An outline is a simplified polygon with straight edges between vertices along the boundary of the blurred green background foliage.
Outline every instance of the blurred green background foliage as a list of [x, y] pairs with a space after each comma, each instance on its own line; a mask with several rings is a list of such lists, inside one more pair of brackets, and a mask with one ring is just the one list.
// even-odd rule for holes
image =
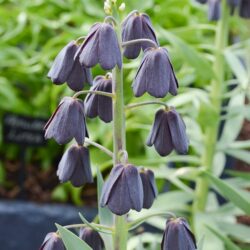
[[[196, 180], [204, 146], [204, 128], [212, 124], [217, 118], [209, 99], [210, 82], [215, 77], [213, 68], [215, 49], [215, 38], [216, 22], [207, 22], [206, 7], [190, 0], [145, 0], [141, 1], [127, 0], [124, 16], [134, 9], [146, 12], [151, 18], [161, 45], [168, 49], [180, 86], [178, 96], [163, 98], [170, 105], [174, 105], [184, 118], [190, 140], [189, 154], [184, 156], [173, 154], [162, 159], [153, 148], [145, 147], [145, 142], [153, 121], [157, 106], [148, 106], [138, 109], [132, 109], [126, 112], [127, 148], [131, 163], [155, 169], [155, 174], [158, 179], [159, 190], [173, 190], [170, 192], [162, 193], [154, 205], [154, 209], [170, 210], [186, 216], [190, 215], [190, 204], [195, 194], [190, 184]], [[70, 41], [86, 34], [93, 23], [102, 21], [104, 16], [102, 0], [0, 0], [0, 117], [7, 111], [31, 116], [48, 118], [54, 110], [62, 97], [74, 94], [66, 85], [54, 86], [46, 75], [57, 53]], [[224, 53], [227, 62], [223, 114], [220, 118], [224, 125], [217, 145], [214, 159], [213, 172], [216, 178], [221, 176], [227, 163], [227, 155], [250, 164], [250, 155], [248, 151], [250, 144], [250, 138], [244, 138], [244, 141], [236, 141], [244, 123], [250, 120], [249, 92], [250, 74], [250, 22], [235, 16], [230, 18], [230, 45]], [[214, 193], [209, 193], [208, 212], [197, 214], [196, 225], [197, 238], [201, 239], [204, 233], [207, 235], [203, 249], [238, 249], [232, 247], [233, 242], [250, 243], [250, 229], [244, 225], [236, 223], [235, 216], [242, 213], [242, 206], [238, 204], [237, 198], [230, 200], [230, 194], [241, 197], [246, 203], [248, 210], [250, 194], [244, 189], [249, 188], [249, 174], [235, 173], [222, 183], [213, 182], [217, 190], [230, 201], [221, 207]], [[50, 139], [46, 148], [28, 148], [27, 162], [36, 162], [43, 171], [49, 168], [55, 168], [64, 149]], [[97, 119], [87, 120], [91, 139], [112, 150], [112, 124], [105, 124]], [[138, 98], [133, 97], [131, 86], [137, 68], [140, 62], [140, 58], [134, 61], [124, 60], [125, 88], [125, 102], [130, 103], [153, 99], [148, 95]], [[5, 178], [5, 163], [9, 160], [19, 160], [19, 146], [5, 144], [0, 136], [0, 149], [1, 160], [0, 183], [9, 186]], [[57, 200], [68, 201], [67, 193], [71, 193], [73, 202], [82, 205], [80, 190], [65, 184], [56, 186], [52, 196]], [[91, 157], [94, 174], [97, 166], [103, 171], [112, 166], [111, 160], [97, 149], [91, 147]], [[148, 221], [161, 230], [164, 226], [163, 221], [159, 218]], [[106, 73], [98, 66], [92, 70], [94, 76]], [[140, 241], [151, 242], [158, 239], [147, 235], [142, 237]], [[130, 245], [134, 250], [139, 238], [131, 238]], [[224, 188], [232, 186], [236, 193]], [[176, 168], [166, 167], [170, 162]], [[236, 41], [240, 42], [232, 45]]]

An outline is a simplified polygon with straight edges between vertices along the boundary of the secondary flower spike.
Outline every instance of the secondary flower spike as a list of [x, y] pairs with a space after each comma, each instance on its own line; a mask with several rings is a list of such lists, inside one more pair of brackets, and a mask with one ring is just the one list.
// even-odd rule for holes
[[92, 82], [92, 77], [90, 69], [87, 68], [81, 65], [78, 60], [74, 60], [74, 58], [75, 54], [78, 49], [79, 46], [74, 42], [76, 41], [72, 41], [66, 45], [59, 53], [55, 59], [49, 72], [47, 76], [51, 79], [53, 83], [58, 84], [62, 84], [67, 81], [69, 87], [73, 90], [75, 91], [79, 91], [83, 89], [84, 85], [84, 83], [88, 83], [91, 84]]
[[[146, 14], [140, 14], [139, 12], [133, 11], [127, 16], [122, 25], [122, 41], [124, 42], [137, 39], [149, 39], [153, 41], [157, 44], [158, 44], [158, 42], [149, 16]], [[144, 50], [149, 47], [150, 47], [150, 44], [146, 42], [142, 42], [144, 43], [135, 44], [127, 46], [124, 49], [124, 56], [129, 59], [134, 59], [138, 57], [142, 48]]]
[[89, 245], [92, 249], [93, 250], [103, 250], [104, 248], [104, 244], [103, 240], [98, 232], [95, 231], [89, 228], [81, 228], [79, 232], [79, 237]]
[[169, 59], [167, 50], [163, 48], [159, 47], [160, 48], [149, 48], [145, 50], [145, 53], [132, 85], [134, 94], [137, 97], [141, 97], [146, 91], [152, 96], [157, 97], [157, 98], [166, 96], [168, 92], [173, 95], [177, 95], [178, 82], [175, 75], [172, 65]]
[[101, 196], [101, 205], [103, 208], [106, 204], [112, 212], [117, 215], [123, 215], [127, 213], [131, 208], [139, 212], [143, 206], [143, 188], [141, 179], [138, 170], [135, 166], [129, 164], [125, 165], [120, 164], [115, 166], [112, 170], [108, 179], [104, 184]]
[[184, 218], [172, 218], [174, 219], [169, 219], [166, 224], [166, 229], [165, 229], [161, 245], [161, 250], [189, 250], [193, 250], [197, 249], [195, 237], [191, 231], [187, 222]]
[[143, 168], [138, 172], [140, 172], [140, 176], [142, 181], [144, 197], [143, 200], [143, 208], [149, 209], [152, 205], [158, 193], [156, 185], [153, 171], [152, 171], [148, 169], [143, 169]]
[[120, 69], [122, 65], [122, 59], [117, 37], [112, 25], [107, 23], [95, 23], [90, 30], [90, 31], [83, 44], [79, 48], [76, 54], [76, 58], [80, 57], [79, 58], [80, 63], [86, 67], [92, 67], [99, 63], [104, 70], [109, 70], [113, 69], [117, 65]]
[[47, 234], [39, 250], [66, 250], [63, 243], [62, 239], [59, 236], [59, 235], [53, 232], [51, 232]]
[[250, 1], [248, 0], [241, 0], [240, 5], [239, 15], [243, 18], [245, 18], [249, 19], [250, 17]]
[[80, 146], [83, 144], [86, 136], [88, 137], [88, 134], [85, 121], [84, 109], [84, 105], [83, 101], [75, 98], [69, 97], [64, 97], [55, 111], [45, 126], [45, 138], [47, 139], [54, 138], [58, 144], [65, 144], [74, 138]]
[[[93, 118], [99, 116], [101, 120], [107, 123], [112, 121], [113, 117], [112, 112], [112, 99], [113, 98], [105, 96], [96, 94], [89, 93], [91, 94], [88, 94], [85, 100], [85, 106], [86, 116], [90, 118]], [[112, 80], [111, 76], [98, 76], [94, 79], [93, 86], [90, 90], [97, 91], [101, 91], [105, 92], [112, 93]]]
[[186, 134], [186, 128], [184, 123], [180, 115], [176, 112], [174, 108], [172, 108], [168, 111], [162, 110], [157, 111], [155, 116], [155, 120], [147, 141], [147, 145], [150, 146], [154, 145], [155, 149], [161, 156], [165, 156], [171, 153], [174, 148], [178, 153], [183, 154], [187, 153], [188, 149], [189, 141]]
[[59, 179], [62, 183], [69, 181], [71, 182], [73, 186], [78, 187], [82, 186], [86, 183], [92, 183], [93, 181], [92, 172], [91, 174], [90, 160], [89, 151], [87, 147], [76, 145], [74, 145], [67, 149], [67, 150], [64, 154], [59, 164], [59, 166], [57, 172]]

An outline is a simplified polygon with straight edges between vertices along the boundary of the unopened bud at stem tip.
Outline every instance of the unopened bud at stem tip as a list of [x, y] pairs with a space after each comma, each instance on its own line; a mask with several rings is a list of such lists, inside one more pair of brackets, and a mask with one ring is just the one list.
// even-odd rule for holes
[[119, 7], [120, 12], [121, 11], [124, 11], [126, 7], [125, 3], [123, 2]]

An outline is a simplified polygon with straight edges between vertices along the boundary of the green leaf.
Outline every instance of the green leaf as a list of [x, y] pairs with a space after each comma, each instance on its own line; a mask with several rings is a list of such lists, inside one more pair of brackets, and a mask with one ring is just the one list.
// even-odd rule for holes
[[241, 191], [229, 185], [225, 182], [214, 176], [211, 173], [205, 172], [204, 173], [214, 185], [221, 195], [222, 195], [233, 203], [234, 203], [234, 205], [242, 209], [246, 214], [250, 214], [250, 202], [243, 196]]
[[61, 236], [63, 241], [65, 245], [67, 250], [91, 250], [93, 249], [86, 244], [86, 243], [73, 233], [67, 229], [57, 224], [56, 225], [57, 229], [58, 228], [60, 235]]
[[240, 248], [236, 245], [226, 236], [220, 232], [216, 229], [208, 225], [205, 226], [216, 236], [223, 241], [225, 245], [227, 250], [240, 250]]
[[248, 73], [244, 66], [243, 62], [240, 59], [234, 52], [232, 49], [226, 49], [224, 53], [227, 62], [234, 74], [236, 76], [244, 90], [247, 86], [249, 81]]
[[178, 51], [180, 55], [182, 55], [183, 59], [187, 61], [191, 66], [193, 66], [196, 71], [196, 73], [201, 80], [207, 81], [214, 77], [214, 73], [211, 65], [208, 61], [204, 56], [197, 52], [197, 50], [189, 45], [183, 40], [176, 36], [174, 34], [167, 31], [160, 27], [158, 27], [160, 34], [174, 46]]
[[[226, 146], [234, 141], [237, 137], [242, 127], [244, 119], [244, 115], [240, 110], [235, 116], [226, 120], [222, 133], [219, 143], [223, 144], [222, 145]], [[242, 110], [244, 108], [245, 98], [245, 94], [243, 93], [236, 95], [231, 98], [229, 103], [228, 105], [229, 109], [234, 108], [232, 107], [238, 106], [242, 107]]]
[[246, 243], [250, 243], [250, 228], [247, 226], [240, 224], [235, 223], [221, 222], [221, 220], [218, 224], [219, 228], [226, 234], [234, 238], [235, 240], [240, 241]]
[[104, 182], [102, 175], [98, 167], [97, 169], [97, 180], [98, 198], [98, 211], [100, 223], [104, 225], [113, 225], [113, 215], [110, 210], [106, 207], [101, 207], [100, 204], [100, 199], [103, 186]]
[[250, 164], [250, 155], [249, 151], [238, 149], [227, 149], [225, 152], [230, 155], [249, 164]]
[[[97, 182], [98, 200], [98, 211], [99, 219], [101, 224], [110, 226], [114, 224], [113, 219], [114, 219], [113, 215], [110, 210], [106, 207], [101, 207], [100, 204], [100, 199], [104, 182], [102, 175], [98, 167], [96, 168], [97, 174]], [[106, 249], [108, 249], [113, 250], [114, 248], [113, 244], [112, 237], [111, 235], [103, 234], [102, 235], [105, 245]]]
[[250, 180], [250, 173], [241, 171], [230, 170], [226, 170], [226, 174], [227, 173], [232, 176], [239, 177], [243, 179]]
[[250, 149], [250, 140], [245, 140], [243, 141], [236, 141], [229, 145], [229, 148], [232, 149]]

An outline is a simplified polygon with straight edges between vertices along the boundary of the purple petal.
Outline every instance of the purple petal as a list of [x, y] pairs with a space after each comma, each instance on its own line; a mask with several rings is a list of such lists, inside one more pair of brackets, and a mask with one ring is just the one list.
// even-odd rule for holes
[[189, 142], [186, 134], [186, 130], [185, 125], [183, 121], [179, 115], [175, 110], [170, 110], [172, 111], [169, 111], [167, 116], [168, 118], [168, 122], [171, 135], [173, 144], [176, 151], [182, 154], [183, 154], [187, 153], [188, 149]]
[[108, 70], [113, 69], [117, 64], [120, 69], [122, 64], [121, 54], [116, 34], [112, 26], [109, 24], [103, 23], [99, 31], [99, 32], [98, 55], [100, 64], [103, 69]]

